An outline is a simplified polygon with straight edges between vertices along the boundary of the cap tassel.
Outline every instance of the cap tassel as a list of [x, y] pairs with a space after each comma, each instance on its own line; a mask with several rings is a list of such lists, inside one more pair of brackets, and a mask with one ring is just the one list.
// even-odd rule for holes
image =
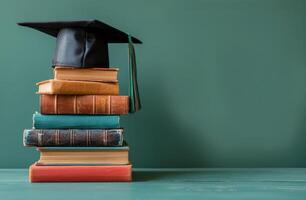
[[134, 113], [140, 110], [141, 108], [141, 104], [138, 89], [137, 77], [136, 58], [135, 51], [132, 40], [131, 36], [129, 35], [128, 37], [129, 41], [128, 45], [129, 53], [129, 94], [130, 102], [129, 100], [130, 107], [129, 111], [130, 113]]

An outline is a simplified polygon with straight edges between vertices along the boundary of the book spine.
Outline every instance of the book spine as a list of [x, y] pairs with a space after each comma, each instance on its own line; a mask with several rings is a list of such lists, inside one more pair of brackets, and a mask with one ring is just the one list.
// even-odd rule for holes
[[125, 165], [103, 166], [41, 166], [34, 164], [29, 167], [29, 181], [32, 182], [97, 182], [101, 181], [105, 182], [109, 181], [110, 182], [127, 182], [132, 180], [132, 165]]
[[98, 114], [115, 115], [121, 115], [128, 114], [129, 108], [129, 100], [128, 96], [122, 96], [100, 95], [51, 95], [41, 94], [40, 97], [40, 110], [42, 114], [90, 114], [94, 115]]
[[120, 117], [115, 115], [111, 116], [89, 115], [43, 115], [39, 113], [35, 113], [33, 116], [33, 127], [36, 129], [109, 129], [120, 128], [119, 118]]
[[24, 146], [49, 147], [55, 146], [66, 147], [74, 146], [75, 147], [82, 147], [115, 146], [123, 146], [123, 129], [94, 129], [90, 130], [70, 129], [25, 129], [23, 135], [23, 140]]

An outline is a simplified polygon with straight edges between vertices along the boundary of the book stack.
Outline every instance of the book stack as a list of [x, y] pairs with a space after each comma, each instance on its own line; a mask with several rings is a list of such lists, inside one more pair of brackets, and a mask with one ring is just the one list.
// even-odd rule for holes
[[[129, 147], [123, 136], [123, 129], [120, 125], [120, 116], [140, 110], [140, 105], [136, 77], [135, 67], [133, 57], [130, 68], [130, 96], [119, 95], [118, 68], [108, 68], [108, 57], [103, 60], [99, 60], [105, 53], [93, 55], [97, 51], [101, 53], [101, 48], [93, 47], [97, 44], [84, 44], [88, 49], [81, 52], [82, 60], [76, 55], [70, 55], [71, 47], [76, 53], [75, 49], [84, 43], [89, 43], [101, 39], [97, 33], [99, 29], [104, 31], [111, 27], [101, 22], [95, 20], [93, 21], [30, 23], [24, 23], [20, 25], [32, 27], [44, 32], [48, 29], [50, 35], [55, 29], [57, 33], [57, 47], [55, 56], [53, 60], [54, 74], [53, 79], [37, 83], [40, 100], [40, 111], [33, 114], [33, 128], [24, 130], [23, 136], [24, 145], [30, 147], [36, 147], [40, 154], [40, 159], [29, 167], [29, 182], [93, 181], [132, 181], [132, 167], [129, 161]], [[73, 45], [69, 39], [73, 41], [83, 36], [87, 38]], [[112, 30], [117, 33], [116, 37], [118, 41], [118, 29]], [[121, 32], [122, 36], [129, 37]], [[107, 33], [109, 38], [112, 33]], [[121, 38], [120, 42], [126, 41]]]

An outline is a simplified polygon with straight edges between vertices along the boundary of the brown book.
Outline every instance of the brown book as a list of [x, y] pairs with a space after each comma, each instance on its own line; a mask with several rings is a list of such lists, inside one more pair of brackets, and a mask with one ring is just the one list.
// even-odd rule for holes
[[66, 80], [85, 81], [89, 81], [108, 82], [118, 82], [117, 75], [118, 77], [118, 68], [82, 68], [84, 69], [65, 67], [55, 67], [54, 72], [54, 79], [61, 80]]
[[129, 108], [129, 96], [122, 96], [100, 95], [51, 95], [41, 94], [40, 97], [40, 112], [43, 114], [100, 114], [115, 115], [119, 115], [128, 114]]
[[98, 165], [96, 164], [103, 165], [122, 165], [129, 164], [128, 154], [129, 150], [129, 146], [124, 146], [120, 147], [83, 147], [79, 148], [73, 147], [41, 147], [36, 149], [40, 152], [40, 158], [37, 163], [40, 165]]
[[39, 87], [37, 94], [76, 94], [83, 95], [91, 94], [112, 95], [118, 95], [119, 93], [119, 84], [117, 83], [92, 82], [82, 81], [74, 81], [58, 80], [50, 79], [52, 80], [48, 80], [37, 83]]

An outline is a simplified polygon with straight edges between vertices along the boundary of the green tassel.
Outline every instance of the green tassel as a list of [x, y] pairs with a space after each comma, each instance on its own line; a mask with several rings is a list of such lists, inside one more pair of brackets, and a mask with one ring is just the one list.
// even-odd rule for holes
[[130, 107], [129, 111], [130, 113], [134, 113], [140, 110], [141, 109], [141, 105], [138, 88], [137, 77], [136, 59], [135, 50], [133, 45], [131, 36], [129, 34], [129, 41], [128, 45], [129, 53], [129, 94], [130, 102], [129, 100]]

